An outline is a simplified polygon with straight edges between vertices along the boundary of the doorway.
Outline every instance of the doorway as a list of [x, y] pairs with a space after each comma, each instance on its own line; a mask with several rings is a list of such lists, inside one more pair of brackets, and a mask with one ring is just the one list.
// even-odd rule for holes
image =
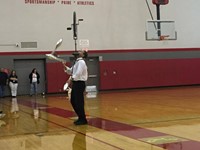
[[29, 75], [33, 69], [35, 67], [40, 75], [40, 84], [38, 84], [38, 94], [41, 93], [46, 92], [45, 79], [46, 75], [45, 74], [45, 60], [43, 59], [25, 59], [21, 60], [21, 59], [19, 60], [14, 60], [14, 67], [16, 71], [18, 78], [19, 85], [18, 86], [18, 95], [29, 95], [30, 93], [30, 84]]

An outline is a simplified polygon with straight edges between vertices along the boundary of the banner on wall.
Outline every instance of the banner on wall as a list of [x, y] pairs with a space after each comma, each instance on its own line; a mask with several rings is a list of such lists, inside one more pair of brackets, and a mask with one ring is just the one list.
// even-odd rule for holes
[[88, 1], [80, 0], [25, 0], [25, 2], [24, 0], [25, 4], [46, 4], [50, 5], [48, 4], [54, 5], [54, 4], [69, 5], [84, 5], [82, 6], [87, 5], [95, 5], [95, 2], [92, 0]]

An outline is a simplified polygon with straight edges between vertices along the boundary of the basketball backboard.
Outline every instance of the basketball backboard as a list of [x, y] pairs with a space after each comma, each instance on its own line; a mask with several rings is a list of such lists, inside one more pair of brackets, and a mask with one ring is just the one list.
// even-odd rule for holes
[[175, 30], [175, 23], [174, 21], [160, 20], [149, 20], [148, 22], [147, 20], [146, 27], [147, 31], [146, 32], [146, 40], [153, 40], [151, 41], [160, 40], [177, 40], [177, 32]]

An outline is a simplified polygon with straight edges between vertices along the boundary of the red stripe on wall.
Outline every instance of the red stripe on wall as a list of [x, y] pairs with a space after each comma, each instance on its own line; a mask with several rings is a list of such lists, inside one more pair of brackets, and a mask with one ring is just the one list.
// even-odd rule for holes
[[[182, 51], [200, 51], [200, 48], [154, 48], [150, 49], [109, 49], [105, 50], [107, 49], [101, 50], [89, 50], [89, 54], [104, 53], [122, 53], [139, 52], [166, 52], [173, 51], [171, 52]], [[0, 56], [3, 55], [43, 55], [51, 53], [51, 51], [45, 51], [39, 50], [41, 51], [37, 50], [39, 51], [35, 51], [27, 52], [29, 51], [13, 52], [0, 52]], [[72, 52], [74, 51], [64, 50], [57, 50], [57, 54], [66, 55], [72, 55]]]

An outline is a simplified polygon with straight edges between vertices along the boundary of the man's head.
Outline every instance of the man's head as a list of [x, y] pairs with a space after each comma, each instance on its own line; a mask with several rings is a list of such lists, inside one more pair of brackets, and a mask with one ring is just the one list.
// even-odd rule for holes
[[74, 57], [79, 58], [79, 57], [86, 58], [88, 57], [88, 52], [84, 50], [81, 50], [73, 52]]

